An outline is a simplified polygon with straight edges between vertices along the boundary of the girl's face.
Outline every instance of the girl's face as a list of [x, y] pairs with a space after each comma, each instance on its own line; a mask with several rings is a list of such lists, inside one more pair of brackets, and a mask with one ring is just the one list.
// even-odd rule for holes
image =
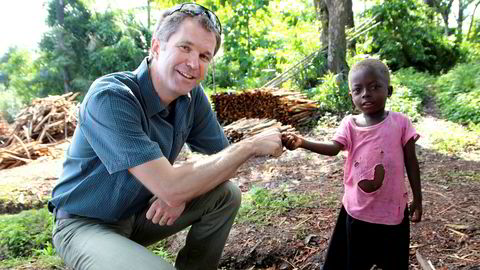
[[387, 98], [391, 95], [391, 87], [387, 84], [387, 79], [377, 72], [376, 72], [374, 68], [365, 67], [355, 71], [351, 76], [349, 95], [350, 94], [355, 107], [363, 113], [369, 115], [376, 114], [384, 111]]

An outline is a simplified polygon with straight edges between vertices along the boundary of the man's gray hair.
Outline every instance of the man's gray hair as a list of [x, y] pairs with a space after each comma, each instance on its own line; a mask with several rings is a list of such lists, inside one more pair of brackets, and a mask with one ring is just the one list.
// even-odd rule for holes
[[[215, 48], [214, 55], [218, 52], [221, 44], [221, 38], [220, 34], [215, 26], [211, 20], [209, 19], [207, 14], [197, 15], [193, 15], [179, 11], [172, 14], [170, 13], [178, 7], [176, 6], [169, 9], [163, 11], [155, 27], [155, 30], [152, 36], [152, 40], [156, 39], [163, 42], [167, 42], [172, 35], [177, 32], [181, 24], [185, 19], [189, 17], [196, 21], [206, 30], [215, 34], [216, 40], [216, 44]], [[152, 56], [152, 51], [150, 50], [149, 58], [153, 57]]]

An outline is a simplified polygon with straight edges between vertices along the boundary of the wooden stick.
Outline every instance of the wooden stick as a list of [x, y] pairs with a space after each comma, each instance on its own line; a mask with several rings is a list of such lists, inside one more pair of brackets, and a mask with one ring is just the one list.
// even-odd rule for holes
[[15, 135], [13, 135], [15, 139], [19, 142], [25, 151], [28, 158], [31, 160], [33, 158], [31, 158], [29, 150], [28, 150], [23, 142], [18, 136], [14, 134]]
[[434, 269], [433, 265], [431, 266], [430, 267], [431, 262], [430, 265], [423, 257], [417, 249], [416, 252], [416, 256], [417, 260], [422, 268], [424, 270], [435, 270], [435, 267]]

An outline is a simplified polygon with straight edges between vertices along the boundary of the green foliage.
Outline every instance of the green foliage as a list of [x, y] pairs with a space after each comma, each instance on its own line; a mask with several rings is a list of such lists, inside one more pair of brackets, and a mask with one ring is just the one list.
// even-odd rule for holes
[[167, 261], [173, 264], [175, 261], [176, 255], [169, 252], [168, 251], [167, 242], [166, 240], [162, 240], [147, 248], [150, 250], [156, 255], [161, 257]]
[[[435, 83], [435, 77], [427, 73], [419, 72], [412, 68], [408, 68], [404, 69], [400, 69], [392, 75], [392, 80], [393, 84], [404, 86], [410, 90], [411, 95], [420, 99], [423, 105], [426, 102], [430, 95], [433, 95], [431, 89]], [[417, 107], [417, 111], [421, 111], [421, 108]]]
[[325, 51], [324, 53], [320, 53], [316, 55], [311, 65], [301, 69], [299, 73], [294, 76], [293, 80], [295, 85], [300, 89], [309, 89], [325, 81], [321, 77], [325, 75], [328, 71], [327, 62], [327, 55]]
[[140, 48], [136, 47], [134, 39], [128, 36], [123, 36], [118, 42], [110, 46], [105, 46], [90, 54], [91, 69], [92, 75], [95, 74], [99, 76], [109, 73], [126, 70], [131, 70], [135, 69], [145, 56], [145, 52]]
[[406, 114], [410, 120], [414, 122], [420, 119], [421, 116], [419, 112], [421, 109], [420, 107], [421, 103], [421, 99], [416, 96], [412, 91], [412, 90], [404, 86], [400, 85], [396, 85], [392, 84], [394, 89], [391, 97], [387, 100], [386, 109], [389, 110]]
[[[40, 44], [41, 55], [35, 64], [39, 71], [32, 82], [40, 90], [39, 95], [44, 96], [50, 94], [59, 94], [64, 92], [64, 70], [68, 73], [69, 79], [68, 83], [74, 91], [86, 91], [93, 80], [108, 73], [125, 70], [134, 70], [146, 55], [151, 37], [151, 32], [135, 19], [134, 14], [108, 10], [103, 13], [93, 13], [79, 0], [66, 0], [65, 5], [65, 18], [63, 27], [59, 26], [56, 16], [56, 1], [50, 1], [48, 22], [52, 29], [45, 33]], [[59, 41], [59, 37], [63, 37], [63, 46]]]
[[270, 217], [274, 217], [286, 212], [290, 209], [300, 207], [306, 207], [315, 199], [311, 196], [302, 194], [297, 194], [283, 190], [274, 191], [259, 187], [253, 187], [249, 192], [243, 195], [242, 204], [235, 222], [242, 223], [250, 222], [260, 224], [264, 224], [268, 223]]
[[3, 56], [0, 62], [0, 69], [6, 78], [3, 82], [5, 90], [11, 90], [23, 102], [27, 102], [36, 95], [32, 88], [30, 82], [36, 70], [33, 64], [32, 55], [28, 50], [15, 47], [8, 50]]
[[[223, 43], [225, 54], [219, 59], [217, 68], [220, 72], [218, 83], [219, 87], [227, 87], [232, 86], [231, 81], [242, 84], [249, 78], [256, 77], [254, 73], [257, 69], [253, 69], [254, 66], [263, 67], [268, 66], [267, 62], [273, 59], [268, 52], [264, 53], [253, 53], [258, 49], [265, 49], [271, 47], [273, 42], [266, 39], [266, 34], [270, 28], [263, 23], [268, 15], [268, 8], [269, 0], [246, 0], [244, 1], [236, 1], [228, 2], [228, 19], [223, 23], [224, 39]], [[226, 75], [232, 78], [222, 78]], [[254, 81], [249, 84], [256, 84]]]
[[24, 211], [19, 214], [13, 215], [6, 215], [0, 216], [0, 258], [2, 259], [18, 257], [25, 257], [33, 255], [34, 250], [42, 250], [47, 249], [46, 253], [49, 253], [48, 248], [50, 243], [51, 248], [53, 222], [53, 218], [46, 208], [45, 209]]
[[460, 64], [446, 74], [439, 77], [436, 83], [436, 95], [437, 103], [441, 111], [449, 120], [464, 124], [474, 123], [475, 124], [480, 124], [480, 62], [476, 61], [473, 62]]
[[6, 120], [10, 123], [14, 122], [14, 118], [18, 113], [23, 106], [23, 105], [22, 101], [18, 98], [17, 99], [17, 94], [12, 90], [8, 90], [2, 89], [3, 87], [4, 86], [0, 86], [0, 115]]
[[436, 74], [448, 70], [455, 65], [460, 56], [458, 47], [446, 39], [443, 34], [443, 28], [436, 25], [434, 20], [429, 19], [431, 11], [420, 0], [393, 0], [391, 1], [385, 1], [381, 4], [377, 5], [366, 11], [366, 17], [377, 16], [376, 21], [381, 23], [379, 25], [368, 32], [367, 37], [363, 42], [363, 46], [358, 46], [359, 53], [373, 54], [378, 53], [382, 59], [386, 59], [389, 67], [395, 71], [402, 68], [411, 67], [421, 71], [428, 71]]
[[475, 17], [477, 18], [474, 18], [474, 22], [473, 22], [471, 31], [468, 37], [468, 41], [473, 43], [477, 43], [477, 45], [480, 41], [480, 19], [479, 17]]
[[325, 112], [333, 112], [341, 114], [352, 112], [353, 108], [350, 96], [349, 97], [348, 83], [345, 81], [338, 85], [337, 85], [334, 74], [329, 72], [320, 79], [321, 83], [317, 87], [309, 89], [306, 96], [318, 102], [321, 110]]
[[[257, 87], [262, 85], [307, 55], [319, 48], [318, 27], [312, 2], [307, 0], [297, 1], [292, 0], [280, 1], [249, 0], [247, 1], [233, 1], [217, 12], [222, 20], [225, 29], [223, 49], [217, 57], [215, 68], [215, 84], [223, 88], [234, 88], [241, 89]], [[293, 83], [297, 88], [310, 87], [318, 83], [318, 78], [323, 74], [323, 70], [318, 71], [319, 67], [323, 67], [322, 63], [317, 62], [317, 66], [306, 69], [295, 77]], [[211, 73], [206, 81], [206, 85], [214, 84]]]

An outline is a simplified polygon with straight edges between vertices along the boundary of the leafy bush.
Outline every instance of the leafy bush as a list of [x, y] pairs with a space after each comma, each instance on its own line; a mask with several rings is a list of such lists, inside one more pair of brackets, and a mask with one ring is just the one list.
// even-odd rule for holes
[[13, 90], [3, 90], [1, 86], [0, 87], [0, 116], [2, 117], [10, 123], [14, 122], [14, 118], [21, 109], [23, 105], [22, 101], [18, 98], [16, 96]]
[[33, 256], [34, 250], [42, 250], [45, 248], [51, 247], [53, 222], [53, 218], [46, 208], [45, 209], [24, 211], [15, 215], [6, 215], [0, 216], [0, 259]]
[[480, 63], [478, 62], [472, 62], [460, 64], [458, 65], [448, 73], [439, 77], [436, 83], [436, 94], [437, 102], [441, 111], [449, 120], [464, 124], [474, 123], [475, 124], [480, 124]]
[[404, 86], [400, 85], [396, 85], [396, 86], [392, 84], [394, 89], [391, 97], [387, 100], [386, 109], [389, 110], [406, 114], [410, 119], [410, 120], [414, 122], [418, 120], [421, 116], [419, 112], [421, 102], [420, 98], [416, 97], [410, 89]]
[[353, 110], [351, 99], [348, 93], [348, 83], [345, 81], [340, 84], [340, 86], [337, 85], [334, 74], [329, 72], [320, 79], [322, 83], [316, 87], [308, 90], [306, 96], [318, 102], [320, 107], [322, 111], [327, 112], [333, 112], [342, 114], [350, 112]]
[[392, 82], [395, 84], [401, 85], [406, 87], [410, 90], [412, 95], [420, 99], [423, 105], [425, 104], [429, 96], [434, 94], [430, 91], [435, 82], [435, 77], [427, 73], [419, 72], [414, 69], [415, 68], [408, 68], [399, 70], [392, 75]]
[[402, 68], [413, 67], [421, 71], [427, 71], [437, 74], [447, 70], [454, 66], [461, 55], [457, 46], [444, 37], [442, 28], [436, 25], [434, 20], [429, 19], [430, 10], [421, 1], [415, 0], [394, 0], [390, 1], [385, 1], [364, 12], [367, 17], [377, 16], [376, 19], [380, 24], [368, 32], [364, 41], [360, 40], [363, 46], [358, 46], [359, 53], [373, 54], [378, 53], [382, 59], [386, 59], [390, 68], [395, 71]]

